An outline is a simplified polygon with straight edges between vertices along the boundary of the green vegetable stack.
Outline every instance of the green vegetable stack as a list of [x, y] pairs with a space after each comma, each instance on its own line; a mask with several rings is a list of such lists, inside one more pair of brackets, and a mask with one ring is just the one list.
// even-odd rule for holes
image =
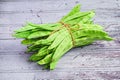
[[21, 43], [29, 46], [27, 52], [33, 52], [33, 54], [29, 59], [29, 60], [37, 62], [40, 65], [45, 65], [45, 68], [52, 69], [54, 69], [59, 59], [68, 51], [74, 47], [77, 47], [87, 45], [92, 43], [97, 40], [106, 40], [108, 41], [113, 40], [112, 38], [108, 36], [108, 34], [102, 29], [104, 28], [99, 25], [95, 24], [94, 23], [91, 18], [95, 15], [94, 11], [82, 12], [80, 10], [80, 5], [76, 5], [71, 11], [58, 22], [56, 23], [42, 24], [38, 24], [28, 23], [23, 27], [18, 30], [16, 30], [14, 36], [18, 38], [24, 38], [24, 39]]

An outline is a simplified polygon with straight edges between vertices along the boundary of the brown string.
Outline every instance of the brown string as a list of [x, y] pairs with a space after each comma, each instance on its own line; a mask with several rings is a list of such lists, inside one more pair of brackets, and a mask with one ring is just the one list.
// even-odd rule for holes
[[61, 21], [59, 23], [63, 25], [63, 27], [65, 27], [68, 31], [71, 37], [73, 46], [75, 46], [75, 42], [72, 34], [71, 29], [69, 25], [70, 24], [66, 24]]
[[[70, 25], [68, 24], [63, 23], [65, 22], [59, 21], [61, 22], [57, 22], [59, 23], [63, 25], [63, 27], [62, 25], [59, 29], [52, 31], [50, 35], [51, 35], [56, 32], [60, 30], [64, 27], [67, 29], [71, 37], [73, 46], [75, 46], [75, 43], [71, 30], [79, 30], [81, 28], [70, 28]], [[79, 26], [81, 25], [77, 24], [75, 25]]]

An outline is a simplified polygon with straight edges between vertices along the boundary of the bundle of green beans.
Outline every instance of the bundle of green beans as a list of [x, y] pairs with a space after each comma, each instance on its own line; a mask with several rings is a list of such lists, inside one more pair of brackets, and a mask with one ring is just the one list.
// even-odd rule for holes
[[82, 12], [80, 10], [80, 5], [76, 5], [71, 11], [58, 22], [54, 23], [42, 24], [38, 24], [28, 23], [23, 27], [15, 31], [15, 32], [14, 36], [17, 38], [24, 38], [24, 40], [20, 43], [27, 45], [28, 45], [27, 53], [28, 52], [33, 52], [32, 56], [29, 59], [29, 60], [34, 61], [41, 65], [45, 65], [45, 68], [52, 69], [54, 69], [59, 59], [68, 51], [74, 47], [77, 47], [87, 45], [92, 43], [97, 40], [106, 40], [108, 41], [113, 40], [112, 38], [108, 36], [108, 34], [102, 29], [104, 28], [99, 25], [94, 23], [92, 19], [92, 18], [95, 14], [94, 11]]

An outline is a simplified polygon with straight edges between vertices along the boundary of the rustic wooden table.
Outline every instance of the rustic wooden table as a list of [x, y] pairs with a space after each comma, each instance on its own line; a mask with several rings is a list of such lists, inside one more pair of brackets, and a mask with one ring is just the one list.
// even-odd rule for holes
[[[50, 79], [55, 80], [59, 79], [60, 80], [120, 80], [120, 0], [0, 0], [0, 80], [43, 80]], [[94, 9], [96, 13], [96, 15], [94, 19], [95, 23], [97, 23], [104, 26], [106, 31], [113, 37], [115, 38], [115, 40], [110, 42], [103, 41], [99, 41], [94, 43], [91, 45], [85, 47], [73, 49], [70, 51], [64, 56], [61, 59], [57, 65], [56, 69], [52, 71], [44, 70], [42, 70], [42, 67], [33, 62], [29, 62], [28, 60], [29, 54], [24, 54], [25, 50], [26, 50], [26, 46], [20, 44], [21, 39], [16, 39], [10, 35], [14, 32], [13, 31], [21, 27], [26, 21], [30, 21], [36, 23], [46, 23], [55, 22], [57, 21], [71, 9], [74, 5], [79, 3], [82, 4], [82, 8], [81, 6], [82, 11], [86, 11], [89, 10]]]

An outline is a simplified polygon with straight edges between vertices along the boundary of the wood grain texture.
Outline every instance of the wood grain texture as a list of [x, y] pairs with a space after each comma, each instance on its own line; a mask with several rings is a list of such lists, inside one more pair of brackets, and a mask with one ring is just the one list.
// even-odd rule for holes
[[[53, 80], [120, 80], [120, 0], [67, 0], [0, 0], [0, 80]], [[91, 45], [85, 46], [86, 47], [75, 48], [71, 50], [61, 58], [57, 65], [56, 69], [52, 71], [47, 70], [43, 70], [42, 67], [33, 62], [28, 61], [28, 59], [31, 54], [25, 54], [26, 46], [21, 44], [20, 41], [23, 39], [17, 39], [11, 36], [14, 32], [14, 30], [18, 29], [24, 25], [28, 21], [41, 24], [42, 23], [47, 23], [56, 22], [63, 16], [70, 11], [70, 10], [74, 5], [79, 3], [82, 4], [81, 9], [83, 11], [91, 10], [94, 9], [96, 13], [96, 15], [94, 18], [94, 22], [99, 24], [103, 26], [110, 36], [111, 36], [116, 39], [115, 40], [110, 42], [103, 41], [99, 41], [95, 42]]]

